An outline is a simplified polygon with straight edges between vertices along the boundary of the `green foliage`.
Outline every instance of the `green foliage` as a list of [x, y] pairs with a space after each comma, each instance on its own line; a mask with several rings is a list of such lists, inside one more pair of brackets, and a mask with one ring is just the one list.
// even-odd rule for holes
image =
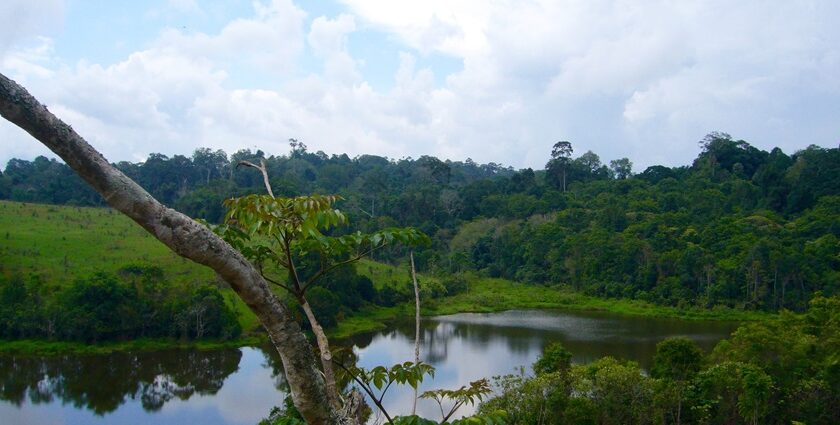
[[[467, 386], [463, 386], [455, 390], [440, 389], [423, 392], [419, 398], [433, 399], [440, 407], [442, 417], [441, 421], [445, 422], [461, 407], [466, 404], [474, 405], [476, 401], [481, 401], [484, 397], [492, 392], [489, 383], [485, 378], [472, 382]], [[446, 414], [443, 405], [447, 399], [453, 403], [449, 411]], [[464, 422], [467, 423], [475, 423], [473, 422]], [[477, 423], [485, 423], [483, 422], [474, 422]]]
[[[412, 246], [429, 243], [429, 237], [414, 228], [390, 228], [367, 234], [356, 232], [335, 236], [327, 233], [348, 222], [346, 216], [333, 207], [340, 197], [315, 195], [287, 198], [264, 195], [249, 195], [244, 197], [228, 199], [224, 202], [228, 210], [224, 224], [210, 227], [257, 265], [266, 280], [284, 289], [305, 307], [305, 300], [312, 307], [315, 317], [322, 327], [332, 327], [337, 324], [339, 315], [360, 308], [367, 302], [378, 300], [387, 304], [398, 302], [396, 295], [386, 291], [378, 295], [370, 279], [357, 275], [353, 269], [344, 266], [357, 261], [378, 249], [397, 244]], [[285, 283], [278, 279], [284, 272], [287, 276]], [[438, 296], [446, 290], [441, 287]]]
[[494, 378], [494, 384], [497, 389], [496, 396], [482, 403], [479, 407], [479, 413], [483, 414], [494, 411], [505, 411], [509, 424], [530, 424], [595, 423], [592, 419], [594, 415], [587, 406], [582, 406], [578, 400], [570, 397], [569, 393], [571, 389], [569, 379], [557, 373], [546, 373], [527, 379], [523, 374], [515, 375], [508, 375]]
[[728, 361], [711, 367], [698, 375], [695, 386], [694, 403], [694, 411], [700, 421], [708, 423], [733, 423], [742, 420], [757, 423], [763, 419], [769, 409], [769, 402], [770, 394], [773, 383], [770, 377], [759, 368], [752, 365]]
[[[673, 338], [658, 343], [651, 378], [635, 364], [606, 357], [584, 365], [573, 365], [570, 373], [545, 371], [534, 376], [512, 375], [495, 378], [496, 395], [481, 405], [478, 412], [487, 412], [499, 409], [506, 411], [511, 424], [535, 424], [690, 423], [707, 424], [730, 423], [788, 423], [833, 424], [839, 416], [840, 364], [837, 353], [837, 336], [840, 331], [840, 298], [816, 295], [807, 313], [801, 315], [783, 314], [778, 317], [740, 326], [730, 339], [720, 342], [705, 365], [702, 353], [693, 342], [684, 338]], [[548, 359], [557, 348], [549, 345], [542, 357]]]
[[276, 406], [272, 408], [267, 418], [263, 418], [257, 425], [305, 425], [305, 421], [293, 403], [291, 396], [287, 395], [284, 399], [284, 404], [282, 408]]
[[369, 370], [364, 368], [353, 366], [345, 370], [358, 381], [367, 385], [371, 385], [378, 390], [386, 390], [393, 383], [408, 385], [414, 389], [423, 379], [424, 375], [434, 376], [434, 368], [430, 365], [423, 363], [404, 362], [400, 364], [396, 364], [389, 368], [382, 366], [378, 366]]
[[623, 362], [609, 357], [605, 357], [589, 364], [573, 368], [572, 373], [575, 390], [587, 395], [587, 399], [594, 404], [596, 416], [598, 423], [605, 424], [644, 423], [651, 420], [650, 410], [653, 399], [653, 388], [652, 381], [641, 373], [638, 365], [632, 362]]
[[700, 371], [703, 363], [704, 356], [702, 351], [693, 340], [683, 337], [674, 337], [664, 340], [657, 344], [652, 366], [651, 375], [656, 378], [661, 378], [679, 381], [685, 381], [690, 379]]
[[369, 396], [371, 400], [391, 424], [395, 421], [381, 403], [388, 391], [394, 383], [406, 385], [416, 389], [423, 379], [425, 375], [434, 376], [434, 368], [430, 365], [423, 363], [404, 362], [400, 364], [396, 364], [389, 368], [378, 366], [368, 370], [354, 365], [349, 367], [338, 364], [357, 385]]
[[290, 198], [276, 198], [266, 195], [249, 195], [244, 197], [228, 199], [224, 202], [228, 210], [223, 226], [211, 226], [230, 243], [258, 265], [270, 263], [277, 267], [291, 271], [297, 279], [293, 256], [304, 257], [313, 254], [318, 255], [322, 269], [305, 282], [297, 282], [302, 287], [296, 287], [293, 291], [303, 293], [315, 280], [335, 267], [348, 262], [341, 260], [351, 257], [349, 261], [357, 260], [378, 248], [399, 243], [411, 246], [429, 243], [426, 235], [414, 228], [388, 228], [369, 234], [358, 232], [337, 236], [327, 236], [324, 232], [347, 223], [347, 217], [340, 211], [332, 207], [340, 198], [336, 196], [313, 195]]
[[401, 416], [393, 419], [392, 424], [397, 425], [481, 425], [503, 425], [508, 423], [506, 413], [501, 411], [484, 414], [480, 414], [451, 421], [438, 422], [417, 416]]
[[[355, 366], [340, 366], [371, 399], [384, 415], [390, 424], [436, 424], [438, 423], [415, 415], [410, 416], [392, 417], [384, 408], [382, 402], [387, 392], [393, 384], [407, 385], [416, 389], [426, 375], [434, 377], [434, 368], [430, 365], [423, 363], [406, 362], [389, 367], [378, 366], [371, 369], [367, 369]], [[481, 400], [492, 391], [486, 379], [482, 379], [453, 390], [442, 389], [427, 391], [421, 394], [420, 398], [434, 399], [440, 406], [442, 417], [440, 424], [462, 425], [497, 424], [506, 423], [506, 413], [502, 411], [493, 411], [449, 422], [448, 419], [462, 406], [468, 403], [473, 404]], [[452, 401], [452, 405], [449, 410], [445, 412], [443, 405], [446, 400]]]
[[332, 327], [336, 325], [337, 321], [336, 317], [340, 311], [341, 301], [338, 296], [333, 293], [329, 290], [321, 287], [314, 287], [308, 291], [307, 300], [311, 304], [317, 320], [323, 327]]
[[559, 342], [554, 342], [544, 348], [543, 353], [533, 365], [534, 374], [540, 375], [557, 372], [566, 374], [571, 366], [571, 353]]
[[178, 286], [167, 283], [164, 275], [159, 268], [130, 265], [120, 270], [119, 274], [97, 273], [87, 278], [79, 278], [72, 283], [57, 289], [47, 286], [35, 274], [27, 281], [15, 274], [10, 279], [0, 274], [0, 339], [40, 338], [63, 341], [100, 342], [152, 337], [175, 337], [187, 340], [210, 338], [226, 340], [239, 337], [242, 330], [236, 315], [217, 288], [208, 285]]
[[[394, 161], [375, 156], [325, 155], [295, 148], [283, 157], [243, 149], [229, 157], [223, 152], [199, 148], [191, 158], [153, 154], [142, 164], [120, 163], [119, 167], [166, 203], [216, 223], [223, 221], [221, 200], [263, 190], [259, 174], [234, 170], [239, 160], [264, 161], [278, 191], [286, 201], [238, 197], [243, 214], [253, 221], [246, 233], [261, 227], [269, 216], [284, 208], [302, 212], [330, 204], [330, 197], [310, 198], [310, 206], [294, 201], [296, 193], [339, 192], [347, 204], [342, 215], [323, 210], [319, 223], [332, 228], [317, 233], [367, 234], [377, 228], [412, 225], [433, 236], [433, 245], [415, 252], [420, 271], [441, 275], [472, 270], [491, 276], [549, 285], [567, 285], [597, 297], [640, 299], [662, 305], [776, 311], [785, 308], [802, 312], [816, 290], [831, 295], [840, 291], [840, 256], [838, 212], [840, 150], [812, 146], [788, 156], [778, 148], [768, 153], [724, 133], [712, 132], [701, 141], [699, 155], [689, 167], [653, 166], [634, 176], [629, 159], [611, 160], [609, 169], [593, 151], [574, 158], [571, 141], [555, 143], [545, 170], [512, 170], [495, 164], [443, 161], [430, 157]], [[88, 189], [62, 164], [42, 158], [10, 161], [3, 175], [0, 196], [39, 202], [100, 204], [102, 200], [87, 198], [79, 188]], [[369, 243], [352, 236], [337, 244], [327, 244], [316, 234], [300, 249], [347, 257]], [[240, 244], [255, 262], [268, 258], [271, 241], [251, 235]], [[379, 259], [395, 263], [406, 250], [391, 247], [380, 250]], [[71, 251], [64, 264], [79, 265]], [[44, 251], [26, 244], [13, 250]], [[303, 221], [295, 228], [294, 233], [313, 226]], [[15, 253], [19, 264], [34, 262]], [[256, 209], [243, 208], [251, 202]]]
[[445, 290], [445, 295], [455, 295], [467, 292], [470, 288], [469, 281], [465, 275], [461, 273], [457, 273], [444, 277], [442, 280], [442, 284]]

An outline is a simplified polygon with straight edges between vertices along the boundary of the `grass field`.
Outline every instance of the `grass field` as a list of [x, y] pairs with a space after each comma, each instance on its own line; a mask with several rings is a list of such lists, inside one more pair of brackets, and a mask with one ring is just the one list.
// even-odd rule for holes
[[62, 283], [99, 271], [115, 272], [124, 265], [135, 263], [149, 264], [161, 267], [170, 279], [177, 281], [213, 281], [216, 275], [210, 269], [195, 264], [177, 256], [138, 225], [123, 215], [111, 209], [58, 206], [0, 201], [0, 267], [7, 272], [38, 273], [49, 282]]
[[[38, 274], [49, 284], [62, 285], [98, 271], [113, 272], [128, 264], [154, 265], [163, 269], [168, 279], [177, 284], [214, 282], [217, 278], [213, 271], [177, 256], [130, 219], [110, 209], [45, 205], [0, 201], [0, 273]], [[758, 320], [770, 314], [728, 309], [683, 309], [659, 306], [640, 301], [595, 298], [577, 293], [565, 288], [523, 284], [507, 280], [478, 277], [469, 275], [470, 291], [455, 296], [423, 301], [423, 315], [435, 315], [462, 312], [485, 312], [518, 309], [600, 310], [626, 314], [700, 320]], [[382, 329], [392, 318], [413, 316], [413, 302], [393, 307], [369, 307], [340, 321], [339, 326], [329, 332], [336, 337], [344, 337], [360, 332]], [[376, 287], [404, 285], [410, 282], [408, 265], [393, 266], [363, 259], [357, 266], [358, 272], [371, 278]], [[230, 289], [224, 289], [224, 296], [239, 314], [239, 319], [246, 337], [232, 344], [247, 344], [253, 342], [253, 331], [259, 326], [256, 317]], [[41, 351], [83, 351], [89, 348], [63, 343], [41, 343], [22, 341], [17, 343], [3, 342], [4, 346], [27, 351], [27, 344], [41, 344]], [[102, 349], [155, 347], [166, 342], [140, 341], [114, 344]], [[419, 275], [420, 282], [435, 281], [436, 277]], [[205, 343], [209, 347], [215, 343]]]
[[[138, 225], [125, 216], [108, 208], [72, 207], [0, 201], [0, 273], [27, 275], [35, 273], [50, 285], [61, 286], [100, 271], [112, 273], [129, 264], [154, 265], [164, 270], [167, 279], [177, 284], [185, 284], [215, 282], [217, 278], [213, 270], [179, 257]], [[257, 318], [231, 290], [227, 289], [222, 292], [239, 314], [239, 320], [246, 334], [257, 326]]]

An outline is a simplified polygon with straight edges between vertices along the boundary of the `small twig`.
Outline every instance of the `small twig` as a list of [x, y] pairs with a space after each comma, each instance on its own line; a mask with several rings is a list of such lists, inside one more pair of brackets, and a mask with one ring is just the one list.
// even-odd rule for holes
[[394, 381], [389, 381], [388, 385], [382, 393], [379, 399], [374, 395], [372, 390], [369, 385], [364, 382], [360, 379], [351, 371], [341, 363], [337, 361], [333, 360], [333, 363], [337, 364], [341, 368], [350, 375], [352, 379], [358, 383], [376, 405], [382, 414], [384, 414], [389, 423], [393, 424], [393, 421], [391, 417], [385, 409], [381, 402], [382, 398], [384, 398], [385, 393], [390, 385]]
[[381, 394], [380, 395], [380, 400], [379, 398], [380, 404], [385, 394], [391, 385], [394, 381], [389, 381], [385, 388], [383, 389]]
[[283, 284], [268, 277], [264, 274], [261, 272], [263, 278], [267, 281], [282, 288], [291, 293], [292, 292], [291, 288], [290, 288]]
[[325, 275], [331, 271], [341, 266], [357, 261], [373, 252], [375, 250], [386, 246], [386, 243], [383, 243], [378, 246], [372, 248], [351, 258], [332, 265], [326, 268], [322, 268], [305, 283], [302, 288], [302, 292], [305, 292], [316, 280]]
[[454, 404], [452, 408], [447, 415], [443, 418], [442, 422], [446, 422], [464, 403], [464, 401], [459, 401]]

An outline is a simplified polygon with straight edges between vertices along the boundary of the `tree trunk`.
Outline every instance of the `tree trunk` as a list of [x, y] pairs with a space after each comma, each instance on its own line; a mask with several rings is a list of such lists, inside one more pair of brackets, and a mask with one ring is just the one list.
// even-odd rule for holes
[[564, 165], [563, 172], [563, 191], [565, 194], [566, 190], [566, 170]]
[[338, 397], [338, 391], [335, 379], [334, 371], [332, 365], [332, 357], [328, 340], [325, 333], [316, 318], [312, 309], [305, 297], [301, 297], [300, 303], [312, 328], [320, 354], [321, 361], [324, 374], [327, 396], [333, 408], [339, 409], [340, 405]]
[[[315, 336], [320, 355], [328, 399], [334, 409], [341, 409], [335, 377], [332, 365], [332, 358], [328, 340], [322, 328], [316, 318], [308, 302], [302, 292], [294, 293], [297, 298], [305, 313], [312, 328], [313, 333]], [[275, 198], [267, 171], [267, 165], [265, 160], [261, 159], [259, 165], [246, 161], [240, 161], [238, 165], [244, 165], [258, 169], [262, 173], [264, 185], [270, 197]], [[291, 254], [287, 252], [289, 256], [289, 262], [292, 266], [291, 270], [295, 279], [295, 288], [300, 288], [300, 284], [291, 259]]]
[[[413, 255], [413, 251], [410, 251], [410, 259], [411, 271], [415, 295], [415, 356], [414, 363], [416, 364], [420, 362], [420, 352], [419, 348], [420, 340], [420, 307], [419, 288], [417, 282], [415, 265]], [[414, 396], [412, 410], [412, 415], [416, 415], [416, 407], [418, 395], [418, 386], [414, 388]]]
[[17, 83], [0, 74], [0, 115], [29, 133], [59, 156], [104, 198], [109, 205], [131, 218], [177, 254], [214, 270], [226, 281], [256, 315], [267, 331], [281, 358], [295, 406], [309, 424], [324, 424], [339, 423], [341, 418], [329, 403], [323, 381], [317, 369], [314, 356], [304, 335], [288, 310], [273, 293], [256, 268], [243, 256], [209, 229], [186, 216], [161, 204], [138, 185], [114, 167], [69, 126], [57, 118]]

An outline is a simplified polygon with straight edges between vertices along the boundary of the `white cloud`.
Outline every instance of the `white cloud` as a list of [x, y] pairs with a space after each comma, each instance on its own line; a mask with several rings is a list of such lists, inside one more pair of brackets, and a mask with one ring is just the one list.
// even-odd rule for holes
[[229, 23], [216, 35], [209, 35], [201, 32], [187, 33], [171, 28], [164, 31], [155, 44], [158, 49], [198, 60], [211, 60], [223, 63], [229, 67], [231, 63], [243, 63], [281, 74], [290, 72], [303, 48], [303, 20], [306, 13], [288, 0], [274, 0], [267, 4], [254, 2], [255, 16], [247, 19], [236, 19]]
[[355, 22], [352, 16], [342, 14], [335, 19], [330, 19], [323, 16], [317, 18], [312, 21], [311, 28], [307, 38], [308, 44], [316, 55], [324, 60], [324, 75], [327, 79], [348, 84], [352, 84], [359, 81], [361, 77], [356, 68], [356, 62], [347, 51], [347, 41], [348, 35], [356, 30]]
[[341, 0], [353, 11], [375, 25], [400, 37], [408, 46], [423, 52], [437, 51], [460, 56], [482, 50], [485, 46], [486, 27], [491, 11], [498, 7], [478, 0], [460, 1], [432, 0], [427, 1], [353, 0]]
[[22, 0], [5, 0], [0, 3], [0, 59], [7, 52], [10, 47], [21, 41], [28, 42], [30, 37], [39, 36], [44, 36], [56, 31], [60, 26], [64, 13], [64, 0], [44, 0], [40, 1]]
[[0, 66], [9, 71], [9, 73], [24, 79], [28, 76], [36, 78], [47, 78], [53, 75], [53, 71], [48, 67], [53, 60], [54, 47], [52, 39], [40, 36], [35, 38], [35, 44], [30, 46], [15, 50], [10, 52], [4, 56], [0, 55]]
[[[594, 149], [607, 159], [628, 155], [642, 167], [660, 161], [670, 164], [685, 163], [697, 153], [694, 141], [710, 130], [726, 130], [766, 148], [779, 144], [789, 151], [802, 146], [801, 134], [810, 131], [795, 123], [797, 113], [790, 105], [801, 103], [810, 86], [832, 91], [831, 98], [838, 101], [840, 30], [829, 17], [839, 15], [837, 3], [825, 1], [791, 2], [770, 7], [761, 2], [651, 2], [644, 5], [631, 1], [422, 2], [368, 2], [344, 0], [360, 19], [395, 35], [420, 51], [433, 50], [463, 59], [465, 70], [449, 77], [447, 88], [455, 99], [449, 112], [458, 118], [446, 135], [459, 141], [463, 152], [487, 152], [486, 145], [500, 145], [505, 162], [542, 166], [553, 140], [570, 138], [580, 151]], [[810, 139], [826, 144], [840, 132], [840, 123], [820, 126]], [[433, 39], [423, 37], [437, 28], [440, 21], [454, 27], [449, 36]], [[789, 122], [789, 126], [766, 126], [766, 122]]]
[[[257, 147], [272, 153], [285, 153], [287, 138], [300, 138], [313, 150], [354, 155], [370, 153], [394, 157], [430, 155], [542, 168], [555, 140], [570, 139], [578, 152], [594, 149], [605, 161], [628, 155], [639, 168], [656, 163], [685, 164], [697, 154], [696, 141], [709, 131], [724, 130], [766, 149], [778, 145], [789, 151], [814, 143], [833, 146], [840, 130], [835, 111], [840, 98], [840, 31], [831, 18], [840, 15], [840, 2], [818, 1], [767, 6], [759, 1], [732, 2], [608, 1], [445, 2], [367, 1], [345, 0], [346, 11], [335, 16], [310, 16], [291, 1], [256, 3], [251, 17], [231, 20], [214, 33], [164, 31], [138, 51], [115, 64], [60, 64], [53, 56], [48, 39], [25, 45], [15, 40], [14, 49], [0, 57], [0, 68], [23, 82], [92, 141], [104, 145], [109, 158], [138, 160], [150, 152], [189, 153], [199, 145], [232, 150]], [[350, 45], [385, 38], [396, 41], [399, 64], [390, 89], [376, 90], [367, 82]], [[20, 154], [21, 136], [0, 123], [0, 136], [11, 139], [13, 147], [2, 147], [0, 159]], [[434, 56], [452, 57], [464, 67], [441, 80]], [[242, 87], [242, 76], [256, 71], [273, 78]]]

